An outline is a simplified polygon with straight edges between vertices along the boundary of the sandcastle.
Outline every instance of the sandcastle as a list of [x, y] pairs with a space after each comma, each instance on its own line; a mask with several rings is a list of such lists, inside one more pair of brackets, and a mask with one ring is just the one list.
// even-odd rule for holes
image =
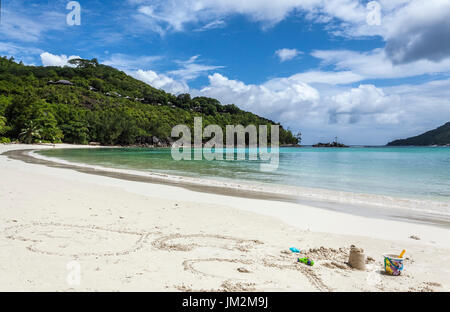
[[356, 246], [352, 245], [351, 246], [350, 253], [348, 262], [351, 267], [360, 270], [365, 270], [366, 268], [365, 263], [366, 265], [366, 257], [362, 248], [357, 248]]

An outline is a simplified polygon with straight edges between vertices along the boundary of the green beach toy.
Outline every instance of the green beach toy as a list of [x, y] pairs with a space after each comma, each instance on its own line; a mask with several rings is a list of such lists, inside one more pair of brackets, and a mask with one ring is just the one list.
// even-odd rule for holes
[[303, 258], [298, 258], [298, 262], [301, 262], [307, 265], [312, 266], [314, 265], [314, 261], [310, 259], [307, 257]]

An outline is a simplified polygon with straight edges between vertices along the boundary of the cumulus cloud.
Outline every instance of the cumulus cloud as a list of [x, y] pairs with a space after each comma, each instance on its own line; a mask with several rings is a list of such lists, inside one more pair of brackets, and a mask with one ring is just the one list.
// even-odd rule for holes
[[421, 130], [430, 129], [438, 125], [449, 121], [450, 111], [450, 79], [445, 79], [441, 80], [437, 80], [417, 85], [406, 84], [383, 88], [387, 94], [394, 94], [399, 98], [400, 104], [407, 113], [408, 118], [404, 121], [408, 123], [407, 129], [409, 126], [413, 132], [415, 128]]
[[344, 71], [346, 70], [338, 71], [319, 71], [309, 71], [293, 75], [292, 78], [302, 81], [306, 83], [315, 84], [322, 84], [337, 85], [348, 84], [358, 82], [365, 79], [364, 77], [351, 71]]
[[290, 60], [291, 60], [300, 54], [302, 54], [303, 53], [295, 49], [291, 49], [283, 48], [284, 49], [280, 49], [275, 52], [275, 55], [279, 57], [280, 61], [283, 62]]
[[274, 79], [260, 85], [245, 84], [244, 82], [229, 79], [220, 74], [216, 73], [209, 76], [209, 85], [199, 90], [193, 90], [194, 95], [202, 95], [217, 98], [223, 103], [232, 103], [238, 105], [240, 108], [254, 112], [262, 116], [268, 117], [280, 121], [292, 121], [297, 120], [298, 116], [308, 111], [319, 101], [320, 97], [319, 92], [315, 89], [307, 84], [295, 79], [287, 78], [282, 78]]
[[217, 73], [209, 76], [209, 85], [199, 90], [193, 90], [194, 94], [218, 98], [223, 103], [233, 103], [243, 109], [248, 110], [293, 127], [301, 128], [302, 122], [309, 122], [313, 119], [317, 120], [316, 128], [324, 124], [353, 124], [361, 122], [380, 124], [394, 124], [399, 122], [399, 117], [403, 111], [397, 106], [398, 98], [394, 95], [386, 95], [383, 90], [371, 85], [361, 85], [357, 88], [336, 88], [323, 92], [305, 83], [296, 75], [289, 77], [272, 79], [260, 85], [246, 84], [237, 80], [232, 80]]
[[68, 66], [74, 66], [68, 63], [68, 61], [72, 59], [76, 59], [81, 57], [77, 56], [73, 56], [75, 55], [69, 56], [69, 57], [63, 54], [64, 55], [56, 55], [46, 52], [45, 52], [40, 55], [42, 64], [44, 66], [57, 66], [61, 67]]
[[[379, 36], [386, 42], [385, 53], [389, 60], [394, 64], [405, 64], [421, 60], [427, 60], [433, 62], [439, 62], [449, 57], [450, 51], [450, 2], [445, 0], [429, 0], [425, 1], [421, 0], [378, 0], [381, 25], [373, 25], [367, 22], [369, 11], [353, 10], [356, 14], [351, 18], [346, 20], [338, 14], [334, 14], [335, 17], [343, 21], [343, 23], [337, 23], [336, 27], [328, 26], [334, 34], [351, 37]], [[360, 19], [365, 16], [366, 20]]]
[[349, 71], [358, 76], [364, 79], [385, 79], [410, 77], [427, 74], [431, 74], [444, 73], [450, 71], [450, 57], [439, 62], [432, 61], [425, 59], [417, 60], [409, 64], [393, 64], [390, 58], [384, 49], [379, 48], [368, 52], [361, 52], [346, 50], [327, 50], [313, 51], [310, 55], [322, 60], [323, 66], [334, 65], [336, 71]]
[[450, 1], [434, 0], [428, 0], [426, 1], [413, 1], [400, 10], [394, 12], [386, 21], [387, 32], [385, 36], [387, 41], [386, 48], [387, 54], [394, 63], [399, 64], [408, 63], [423, 59], [437, 62], [449, 57], [450, 53]]
[[177, 81], [163, 74], [159, 74], [154, 71], [150, 70], [145, 71], [143, 70], [139, 70], [130, 74], [134, 77], [158, 89], [162, 89], [166, 91], [174, 94], [185, 93], [189, 91], [187, 84], [181, 81]]
[[397, 98], [395, 96], [387, 97], [382, 89], [377, 88], [373, 85], [361, 85], [357, 88], [353, 88], [346, 92], [340, 93], [331, 97], [332, 105], [328, 111], [330, 123], [357, 123], [363, 118], [369, 118], [373, 121], [378, 124], [392, 123], [395, 124], [399, 122], [398, 118], [402, 111], [396, 110], [391, 110]]

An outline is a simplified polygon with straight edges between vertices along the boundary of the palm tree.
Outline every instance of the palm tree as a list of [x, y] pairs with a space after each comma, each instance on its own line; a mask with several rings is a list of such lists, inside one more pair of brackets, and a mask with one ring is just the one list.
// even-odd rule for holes
[[30, 121], [26, 126], [23, 130], [22, 128], [20, 135], [19, 133], [19, 139], [23, 142], [27, 144], [31, 144], [35, 138], [39, 139], [41, 137], [40, 132], [41, 134], [41, 129], [32, 121]]

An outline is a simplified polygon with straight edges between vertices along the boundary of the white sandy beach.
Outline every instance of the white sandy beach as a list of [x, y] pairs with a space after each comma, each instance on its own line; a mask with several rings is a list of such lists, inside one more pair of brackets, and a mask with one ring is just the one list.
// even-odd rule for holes
[[[27, 163], [0, 155], [0, 291], [276, 291], [450, 291], [450, 230], [444, 227], [364, 217], [287, 202], [245, 198], [201, 192], [177, 186], [129, 181], [36, 164]], [[383, 253], [399, 253], [406, 248], [405, 269], [400, 277], [383, 275]], [[349, 248], [352, 244], [364, 249], [367, 256], [373, 259], [367, 263], [367, 271], [352, 270], [347, 264]], [[296, 255], [289, 252], [289, 247], [296, 247], [316, 262], [312, 268], [296, 261]], [[66, 266], [74, 260], [80, 265], [81, 279], [79, 285], [67, 282], [67, 277], [74, 271]], [[13, 149], [52, 148], [41, 145], [0, 145], [0, 154]], [[421, 240], [410, 239], [413, 234]]]

